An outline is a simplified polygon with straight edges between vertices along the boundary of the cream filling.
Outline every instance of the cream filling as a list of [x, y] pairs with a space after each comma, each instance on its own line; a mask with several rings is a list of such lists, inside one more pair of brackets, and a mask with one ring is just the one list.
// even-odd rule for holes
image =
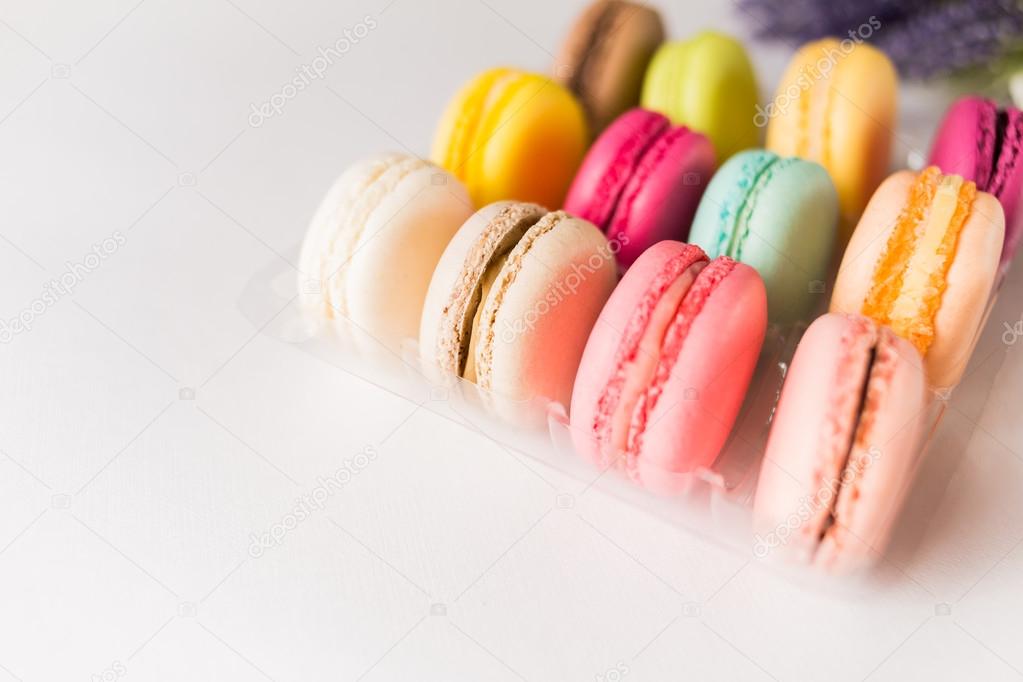
[[634, 358], [628, 363], [625, 369], [625, 381], [622, 387], [622, 394], [612, 418], [611, 431], [612, 452], [624, 452], [627, 448], [628, 439], [633, 412], [640, 398], [647, 390], [655, 374], [660, 361], [661, 349], [667, 329], [675, 318], [678, 308], [693, 282], [707, 262], [700, 262], [690, 267], [668, 287], [656, 304], [641, 338]]
[[490, 292], [501, 270], [504, 266], [510, 254], [510, 250], [491, 260], [488, 264], [480, 283], [481, 291], [478, 305], [473, 316], [469, 338], [467, 357], [462, 377], [475, 383], [477, 379], [476, 362], [476, 348], [478, 341], [481, 316]]
[[959, 193], [963, 180], [959, 175], [945, 175], [941, 180], [936, 190], [922, 234], [906, 269], [901, 289], [891, 308], [890, 319], [893, 323], [914, 321], [925, 313], [923, 306], [933, 274], [942, 270], [947, 256], [938, 252], [953, 216], [958, 206]]

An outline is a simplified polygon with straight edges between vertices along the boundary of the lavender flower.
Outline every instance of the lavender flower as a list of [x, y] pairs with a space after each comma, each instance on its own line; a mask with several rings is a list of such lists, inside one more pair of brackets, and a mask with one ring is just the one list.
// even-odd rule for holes
[[871, 32], [868, 39], [889, 54], [904, 76], [926, 78], [993, 63], [1023, 49], [1023, 3], [1016, 0], [866, 0], [856, 3], [834, 2], [830, 0], [738, 0], [737, 4], [743, 15], [750, 19], [758, 36], [770, 39], [786, 39], [797, 44], [828, 35], [844, 37], [874, 16], [880, 23], [881, 29]]

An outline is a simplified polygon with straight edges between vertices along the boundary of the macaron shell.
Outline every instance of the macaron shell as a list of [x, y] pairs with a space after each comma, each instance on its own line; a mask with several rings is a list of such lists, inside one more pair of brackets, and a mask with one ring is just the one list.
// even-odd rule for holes
[[994, 144], [988, 144], [989, 149], [987, 154], [981, 149], [980, 138], [982, 134], [993, 136], [994, 130], [982, 131], [982, 121], [986, 119], [993, 123], [998, 109], [990, 101], [977, 97], [966, 97], [958, 100], [950, 107], [941, 123], [932, 143], [928, 165], [937, 165], [945, 174], [958, 174], [965, 178], [976, 182], [986, 180], [979, 177], [978, 171], [982, 163], [991, 166], [990, 150]]
[[602, 0], [589, 6], [580, 17], [555, 60], [554, 72], [557, 80], [567, 87], [576, 84], [574, 90], [583, 104], [593, 134], [598, 134], [617, 117], [628, 109], [638, 104], [645, 70], [652, 56], [664, 39], [664, 27], [659, 12], [645, 5], [617, 0]]
[[705, 135], [676, 128], [663, 135], [649, 150], [624, 188], [617, 209], [608, 229], [608, 237], [618, 248], [618, 260], [625, 267], [629, 267], [646, 249], [662, 240], [686, 240], [700, 200], [715, 168], [715, 155], [713, 147]]
[[590, 148], [573, 181], [565, 200], [564, 209], [570, 213], [587, 220], [600, 227], [605, 226], [612, 217], [622, 191], [649, 146], [670, 127], [670, 121], [663, 114], [637, 108], [624, 113], [599, 136]]
[[916, 178], [916, 173], [904, 169], [889, 176], [873, 195], [847, 245], [838, 271], [830, 305], [830, 311], [851, 314], [860, 314], [862, 306], [873, 283], [873, 273], [878, 261], [886, 250], [888, 239], [898, 215], [902, 210]]
[[438, 259], [459, 224], [472, 212], [466, 190], [456, 179], [439, 168], [406, 155], [388, 154], [361, 161], [346, 171], [326, 195], [312, 222], [300, 256], [300, 291], [306, 291], [305, 280], [319, 280], [319, 293], [302, 295], [305, 312], [318, 319], [337, 319], [341, 330], [350, 326], [358, 330], [349, 340], [359, 343], [376, 341], [396, 353], [405, 339], [416, 337], [426, 288]]
[[993, 196], [985, 192], [978, 192], [970, 216], [962, 227], [957, 244], [956, 256], [946, 276], [947, 286], [934, 321], [935, 333], [934, 340], [925, 357], [925, 367], [933, 385], [939, 388], [952, 387], [959, 382], [979, 337], [981, 324], [986, 316], [996, 277], [1004, 240], [1005, 222], [1003, 208]]
[[766, 296], [762, 280], [751, 267], [739, 263], [715, 288], [694, 320], [682, 346], [669, 379], [662, 387], [660, 397], [648, 420], [643, 436], [643, 448], [636, 459], [634, 475], [641, 485], [658, 494], [671, 495], [683, 489], [691, 472], [712, 465], [728, 437], [748, 387], [765, 335], [767, 319]]
[[[424, 301], [419, 332], [419, 350], [423, 359], [428, 365], [441, 367], [454, 372], [453, 362], [445, 348], [449, 335], [454, 331], [443, 327], [446, 314], [455, 297], [469, 295], [470, 290], [479, 283], [466, 270], [468, 256], [478, 247], [485, 232], [500, 215], [517, 204], [508, 201], [494, 203], [480, 209], [467, 218], [451, 239], [440, 257], [431, 277]], [[527, 211], [531, 209], [537, 219], [546, 213], [546, 209], [533, 205], [527, 205], [522, 208]], [[477, 272], [477, 278], [483, 275]]]
[[[978, 191], [970, 214], [958, 236], [955, 256], [946, 275], [946, 287], [934, 320], [934, 339], [924, 359], [930, 387], [942, 389], [954, 386], [960, 379], [976, 340], [997, 273], [1004, 235], [1004, 216], [1000, 204], [989, 194]], [[831, 312], [860, 313], [872, 285], [876, 263], [887, 248], [888, 239], [916, 179], [916, 174], [910, 171], [899, 171], [885, 180], [869, 203], [847, 246], [837, 277], [830, 306]]]
[[[483, 307], [481, 333], [492, 334], [490, 344], [480, 343], [477, 364], [482, 386], [505, 398], [521, 401], [543, 396], [568, 406], [576, 372], [588, 336], [616, 281], [616, 267], [605, 238], [597, 228], [586, 221], [562, 214], [554, 228], [538, 237], [519, 260], [519, 269], [508, 277], [502, 272]], [[521, 242], [508, 258], [508, 264], [514, 266]]]
[[[754, 530], [762, 547], [779, 557], [801, 563], [811, 563], [817, 548], [821, 523], [818, 517], [826, 515], [825, 502], [830, 503], [831, 484], [842, 464], [826, 461], [832, 440], [846, 440], [846, 448], [853, 437], [854, 419], [838, 424], [830, 424], [829, 414], [839, 415], [836, 400], [859, 396], [866, 373], [866, 357], [848, 356], [842, 340], [852, 323], [845, 315], [827, 314], [816, 319], [801, 337], [785, 379], [772, 422], [754, 499]], [[821, 500], [821, 504], [807, 505], [806, 500]], [[798, 526], [790, 520], [793, 514], [799, 519]]]
[[[830, 174], [838, 193], [842, 217], [839, 243], [844, 245], [873, 192], [884, 178], [889, 166], [895, 126], [897, 94], [897, 76], [893, 66], [884, 53], [866, 44], [855, 45], [846, 55], [841, 52], [842, 43], [833, 37], [809, 43], [800, 49], [790, 62], [780, 82], [773, 105], [784, 101], [786, 105], [769, 119], [766, 147], [783, 156], [800, 156], [822, 164]], [[823, 89], [827, 95], [817, 99], [825, 104], [822, 108], [814, 107], [811, 116], [824, 116], [826, 121], [804, 121], [800, 102], [791, 100], [788, 94], [793, 89], [803, 97], [812, 97]], [[806, 125], [824, 140], [815, 139], [813, 143], [818, 152], [807, 154], [799, 147], [804, 139]], [[831, 64], [825, 77], [811, 81], [808, 91], [802, 84], [819, 69], [818, 63]]]
[[644, 84], [641, 102], [644, 107], [664, 113], [675, 123], [703, 133], [712, 141], [718, 159], [723, 162], [736, 152], [758, 145], [759, 133], [754, 122], [757, 100], [757, 89], [753, 68], [741, 43], [726, 35], [707, 31], [687, 41], [667, 43], [660, 48], [651, 61]]
[[602, 457], [601, 448], [593, 433], [592, 426], [595, 422], [599, 398], [615, 370], [616, 355], [630, 321], [651, 284], [669, 261], [687, 246], [675, 241], [663, 241], [652, 246], [632, 265], [618, 284], [602, 310], [589, 336], [576, 378], [570, 412], [573, 443], [578, 453], [596, 465], [600, 465]]
[[[573, 95], [560, 85], [543, 76], [515, 71], [498, 69], [485, 72], [459, 92], [446, 109], [436, 135], [433, 148], [433, 159], [464, 181], [475, 204], [482, 205], [509, 199], [533, 202], [548, 206], [560, 206], [588, 143], [588, 132], [582, 108]], [[452, 140], [462, 136], [471, 139], [460, 154], [451, 155]]]
[[964, 97], [954, 102], [944, 117], [932, 144], [928, 164], [940, 167], [944, 173], [955, 173], [978, 183], [978, 189], [991, 192], [997, 177], [998, 190], [996, 195], [1005, 210], [1006, 231], [1002, 255], [1003, 267], [1014, 257], [1023, 231], [1023, 218], [1019, 210], [1023, 192], [1023, 154], [1020, 149], [1020, 131], [1023, 126], [1023, 112], [1010, 107], [1008, 111], [1008, 129], [1002, 147], [1002, 158], [997, 161], [993, 160], [995, 128], [999, 108], [994, 102], [978, 97]]
[[[846, 356], [842, 339], [857, 323], [855, 317], [829, 313], [814, 321], [800, 340], [784, 384], [771, 429], [754, 499], [755, 554], [819, 567], [838, 573], [859, 569], [872, 561], [883, 548], [916, 465], [926, 416], [926, 391], [919, 353], [907, 341], [894, 337], [894, 368], [881, 391], [874, 391], [875, 404], [869, 406], [872, 424], [861, 446], [853, 449], [849, 462], [825, 462], [827, 443], [848, 439], [852, 444], [854, 423], [850, 422], [843, 433], [836, 433], [828, 415], [835, 410], [835, 399], [848, 400], [848, 395], [859, 396], [866, 377], [861, 356]], [[828, 532], [832, 537], [821, 544], [820, 518], [829, 515], [836, 498], [843, 499], [840, 487], [855, 480], [857, 493], [846, 492], [836, 520], [839, 527]], [[851, 462], [858, 473], [852, 478], [841, 467]]]
[[[696, 215], [689, 240], [703, 248], [712, 256], [729, 255], [753, 267], [764, 280], [767, 291], [769, 320], [785, 324], [806, 318], [819, 303], [837, 231], [838, 211], [837, 194], [827, 173], [819, 164], [793, 159], [776, 161], [767, 169], [755, 195], [750, 195], [752, 169], [760, 168], [762, 156], [771, 152], [752, 150], [734, 155], [714, 176]], [[722, 211], [738, 212], [738, 195], [751, 198], [748, 228], [739, 227], [740, 235], [722, 235]], [[720, 246], [730, 241], [738, 245], [727, 253], [719, 252]]]
[[398, 350], [404, 340], [417, 338], [425, 296], [433, 271], [447, 244], [458, 228], [471, 214], [472, 206], [464, 187], [449, 175], [445, 184], [436, 184], [439, 169], [432, 167], [423, 169], [410, 176], [384, 198], [365, 224], [355, 253], [347, 264], [345, 295], [349, 318], [366, 332], [393, 350]]
[[494, 99], [496, 93], [518, 78], [518, 73], [510, 68], [498, 67], [482, 72], [461, 86], [445, 107], [434, 135], [431, 150], [431, 160], [451, 172], [461, 180], [465, 181], [467, 170], [467, 159], [477, 146], [476, 134], [487, 107]]
[[1009, 126], [1002, 152], [1003, 160], [1006, 166], [996, 195], [1004, 209], [1006, 221], [1006, 230], [1002, 256], [1003, 268], [1013, 259], [1023, 238], [1023, 111], [1011, 107], [1008, 115]]
[[335, 239], [353, 239], [355, 235], [341, 234], [342, 225], [365, 190], [389, 168], [402, 159], [402, 155], [385, 153], [359, 160], [347, 168], [328, 190], [315, 212], [303, 241], [299, 259], [298, 290], [306, 293], [309, 281], [316, 284], [315, 293], [307, 293], [301, 297], [302, 307], [309, 316], [332, 317], [332, 309], [326, 297], [325, 287], [320, 286], [321, 275], [332, 244]]
[[485, 120], [478, 136], [484, 147], [470, 162], [479, 179], [474, 198], [480, 205], [504, 199], [534, 202], [546, 206], [561, 206], [570, 183], [582, 159], [589, 141], [584, 115], [580, 105], [568, 91], [546, 78], [530, 74]]
[[869, 419], [870, 427], [858, 434], [849, 457], [855, 474], [849, 475], [839, 494], [835, 508], [836, 523], [818, 548], [814, 564], [828, 572], [844, 574], [864, 569], [875, 563], [882, 557], [900, 510], [911, 486], [919, 461], [928, 413], [925, 375], [919, 365], [919, 355], [909, 342], [891, 335], [895, 346], [887, 350], [894, 362], [890, 376], [880, 380], [872, 376], [861, 426]]

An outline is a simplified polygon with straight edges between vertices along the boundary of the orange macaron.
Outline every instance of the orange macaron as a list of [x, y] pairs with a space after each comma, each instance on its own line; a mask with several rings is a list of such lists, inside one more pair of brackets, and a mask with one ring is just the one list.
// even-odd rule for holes
[[890, 328], [913, 344], [923, 356], [929, 385], [937, 389], [951, 388], [960, 381], [982, 324], [995, 280], [1004, 236], [1005, 222], [1003, 210], [996, 197], [976, 189], [975, 184], [957, 175], [943, 175], [937, 167], [929, 167], [922, 172], [900, 171], [887, 178], [873, 195], [847, 246], [837, 277], [831, 304], [831, 312], [860, 313]]

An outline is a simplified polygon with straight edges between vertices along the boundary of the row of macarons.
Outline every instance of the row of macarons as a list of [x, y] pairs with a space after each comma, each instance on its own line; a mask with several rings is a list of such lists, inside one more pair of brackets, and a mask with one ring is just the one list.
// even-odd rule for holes
[[[830, 308], [867, 315], [911, 341], [924, 358], [930, 387], [953, 388], [963, 373], [1001, 269], [1005, 229], [1004, 209], [998, 199], [961, 175], [942, 173], [938, 166], [895, 172], [877, 189], [846, 246], [833, 286], [827, 282], [835, 224], [835, 196], [827, 173], [817, 164], [753, 149], [737, 154], [718, 171], [700, 200], [687, 240], [712, 258], [727, 257], [753, 268], [766, 290], [766, 321], [787, 325], [808, 318], [823, 307], [825, 290], [832, 289]], [[443, 263], [453, 272], [470, 259], [481, 276], [496, 277], [530, 224], [522, 222], [516, 238], [481, 228], [467, 188], [450, 173], [418, 157], [394, 154], [368, 158], [345, 172], [322, 203], [303, 245], [300, 268], [303, 289], [317, 294], [305, 298], [321, 319], [344, 317], [389, 348], [397, 349], [405, 338], [421, 338], [426, 325], [423, 306], [432, 297]], [[639, 192], [626, 194], [611, 219], [588, 199], [608, 185], [630, 184], [620, 164], [594, 171], [582, 168], [565, 210], [554, 213], [559, 225], [572, 226], [577, 244], [563, 244], [556, 255], [529, 252], [544, 270], [537, 275], [540, 285], [520, 300], [521, 308], [501, 334], [516, 341], [541, 318], [558, 319], [585, 298], [591, 279], [605, 283], [574, 334], [582, 339], [621, 272], [630, 270], [648, 248], [664, 240], [683, 241], [658, 223], [684, 193], [663, 189], [649, 179]], [[549, 383], [510, 393], [541, 395], [567, 403], [577, 353], [564, 364], [569, 373], [543, 373]], [[474, 306], [487, 303], [489, 283], [480, 278], [471, 291]], [[635, 109], [622, 116], [640, 123], [657, 121], [657, 114]], [[530, 208], [530, 214], [548, 211], [533, 202], [510, 202]], [[487, 216], [508, 202], [493, 202], [479, 212]]]
[[[502, 199], [526, 200], [552, 207], [581, 208], [576, 191], [580, 163], [591, 179], [607, 169], [623, 174], [644, 173], [685, 196], [661, 221], [668, 238], [685, 239], [697, 200], [715, 169], [740, 151], [761, 146], [778, 155], [816, 162], [828, 172], [838, 199], [838, 223], [835, 250], [844, 247], [866, 204], [891, 167], [898, 98], [898, 76], [887, 55], [856, 37], [823, 39], [803, 45], [792, 57], [771, 99], [761, 104], [755, 71], [743, 44], [731, 37], [711, 30], [683, 40], [665, 42], [664, 24], [655, 8], [626, 0], [599, 0], [582, 12], [556, 56], [549, 76], [508, 68], [489, 69], [468, 81], [449, 102], [435, 131], [431, 159], [464, 181], [477, 207]], [[929, 160], [946, 172], [959, 174], [1001, 199], [1010, 218], [1004, 256], [1008, 258], [1017, 245], [1016, 208], [1023, 172], [1016, 161], [1023, 136], [1023, 114], [980, 98], [966, 98], [951, 111]], [[628, 187], [611, 185], [583, 187], [583, 200], [612, 212]], [[663, 115], [668, 123], [622, 118], [622, 114], [637, 106]], [[625, 256], [641, 252], [650, 242], [627, 249]], [[635, 179], [632, 190], [650, 178]]]
[[[319, 212], [304, 246], [303, 263], [318, 263], [327, 277], [301, 289], [306, 310], [315, 319], [328, 322], [359, 350], [363, 342], [400, 355], [403, 338], [416, 335], [422, 371], [433, 382], [469, 381], [480, 387], [490, 410], [517, 425], [535, 413], [537, 397], [569, 406], [570, 437], [577, 452], [602, 469], [617, 468], [638, 485], [663, 496], [684, 493], [694, 473], [712, 468], [730, 434], [752, 380], [768, 327], [768, 300], [763, 280], [755, 268], [726, 256], [710, 257], [700, 247], [672, 240], [660, 241], [641, 253], [620, 279], [613, 244], [592, 222], [528, 202], [499, 201], [471, 213], [464, 188], [451, 176], [438, 184], [436, 167], [413, 157], [394, 155], [365, 160], [344, 174]], [[890, 278], [884, 270], [850, 286], [804, 334], [786, 378], [772, 426], [757, 492], [754, 520], [764, 547], [780, 547], [779, 555], [842, 572], [871, 561], [889, 533], [894, 509], [907, 489], [926, 428], [929, 366], [914, 342], [928, 324], [955, 325], [959, 313], [914, 319], [909, 340], [864, 313], [876, 304], [891, 317], [906, 307], [902, 297], [917, 295], [917, 269], [902, 274], [907, 288], [885, 294]], [[905, 204], [878, 207], [897, 212], [896, 226], [882, 243], [906, 243], [909, 233], [972, 229], [956, 208], [970, 199], [935, 170], [896, 176], [885, 186], [886, 200], [901, 198]], [[807, 498], [828, 511], [804, 520], [797, 538], [790, 537], [785, 519]], [[931, 196], [930, 203], [913, 207], [917, 197]], [[902, 252], [901, 256], [915, 262], [923, 256]]]

